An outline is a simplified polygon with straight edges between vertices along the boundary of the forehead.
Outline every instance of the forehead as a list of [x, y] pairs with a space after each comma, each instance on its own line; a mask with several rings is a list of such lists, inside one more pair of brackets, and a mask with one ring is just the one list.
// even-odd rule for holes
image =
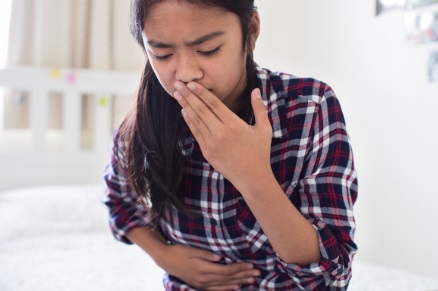
[[208, 33], [212, 31], [222, 31], [226, 32], [232, 30], [240, 29], [240, 23], [237, 15], [221, 8], [195, 5], [183, 2], [175, 1], [163, 1], [152, 6], [146, 17], [143, 30], [148, 38], [158, 38], [162, 39], [171, 38], [186, 37], [200, 35]]

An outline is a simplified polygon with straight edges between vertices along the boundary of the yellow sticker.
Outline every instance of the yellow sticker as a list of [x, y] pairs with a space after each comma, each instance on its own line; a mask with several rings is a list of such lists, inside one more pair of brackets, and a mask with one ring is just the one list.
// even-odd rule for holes
[[59, 79], [61, 75], [61, 71], [58, 69], [53, 69], [51, 72], [51, 77], [54, 79]]
[[98, 99], [98, 102], [99, 106], [106, 106], [108, 105], [108, 101], [107, 97], [103, 97], [105, 96], [101, 97]]

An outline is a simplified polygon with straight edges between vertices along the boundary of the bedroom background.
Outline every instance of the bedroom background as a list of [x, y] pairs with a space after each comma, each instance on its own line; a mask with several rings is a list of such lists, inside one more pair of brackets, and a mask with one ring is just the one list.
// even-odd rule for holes
[[[435, 185], [438, 160], [438, 114], [438, 82], [431, 82], [427, 67], [430, 53], [438, 48], [437, 41], [419, 45], [406, 41], [405, 10], [396, 10], [376, 16], [376, 2], [369, 0], [296, 1], [276, 0], [273, 6], [271, 1], [256, 0], [261, 18], [262, 29], [255, 53], [256, 61], [261, 65], [274, 70], [280, 70], [303, 76], [311, 76], [324, 81], [333, 87], [342, 105], [353, 147], [359, 179], [359, 196], [355, 209], [357, 225], [356, 239], [359, 246], [356, 260], [408, 271], [417, 274], [438, 278], [436, 247], [438, 243], [435, 208], [438, 202], [438, 191]], [[1, 27], [0, 58], [4, 58], [6, 67], [44, 68], [52, 78], [71, 71], [80, 76], [84, 70], [119, 73], [135, 76], [141, 72], [144, 60], [140, 49], [131, 37], [128, 27], [129, 1], [105, 0], [44, 0], [36, 1], [16, 0], [2, 1], [1, 19], [4, 23], [8, 10], [12, 12], [9, 31], [9, 35], [5, 34], [5, 24]], [[84, 159], [72, 164], [72, 169], [56, 171], [43, 164], [32, 167], [26, 167], [27, 145], [18, 145], [7, 133], [8, 129], [27, 129], [33, 127], [29, 122], [30, 98], [24, 93], [6, 89], [0, 95], [0, 156], [12, 168], [21, 168], [23, 175], [8, 178], [8, 170], [5, 166], [0, 173], [0, 191], [44, 185], [83, 184], [101, 184], [101, 172], [108, 158], [108, 149], [93, 153], [95, 159]], [[81, 103], [82, 117], [81, 132], [84, 136], [81, 149], [87, 151], [87, 136], [93, 136], [91, 123], [95, 99], [82, 96]], [[62, 131], [64, 119], [59, 108], [65, 106], [55, 93], [48, 102], [49, 127]], [[109, 128], [114, 128], [129, 103], [130, 95], [111, 96], [111, 124]], [[104, 133], [104, 144], [109, 142], [111, 131]], [[128, 90], [135, 91], [135, 83], [129, 83]]]
[[[366, 0], [352, 1], [341, 0], [327, 1], [299, 1], [277, 0], [274, 6], [267, 1], [256, 1], [261, 15], [262, 29], [255, 57], [261, 65], [323, 80], [333, 87], [342, 105], [352, 143], [359, 180], [359, 195], [355, 210], [357, 225], [357, 241], [360, 249], [356, 259], [391, 266], [438, 277], [438, 269], [434, 263], [438, 258], [434, 250], [438, 244], [438, 233], [436, 229], [436, 206], [438, 202], [438, 189], [435, 184], [438, 168], [438, 116], [436, 112], [438, 105], [438, 83], [429, 81], [427, 66], [430, 53], [438, 48], [437, 42], [416, 45], [406, 41], [405, 10], [395, 10], [375, 17], [375, 1]], [[404, 1], [384, 1], [395, 3]]]

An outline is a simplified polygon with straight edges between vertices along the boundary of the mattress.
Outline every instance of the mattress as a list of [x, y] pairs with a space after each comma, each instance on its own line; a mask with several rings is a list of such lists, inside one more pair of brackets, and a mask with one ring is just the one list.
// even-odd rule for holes
[[[115, 241], [108, 229], [106, 208], [101, 204], [103, 185], [74, 185], [68, 186], [33, 187], [0, 192], [0, 291], [23, 291], [102, 290], [110, 291], [123, 290], [141, 290], [154, 291], [163, 290], [162, 282], [163, 272], [148, 256], [136, 246], [129, 246]], [[438, 279], [426, 277], [390, 268], [357, 261], [354, 263], [353, 276], [349, 290], [404, 290], [415, 291], [438, 290]]]

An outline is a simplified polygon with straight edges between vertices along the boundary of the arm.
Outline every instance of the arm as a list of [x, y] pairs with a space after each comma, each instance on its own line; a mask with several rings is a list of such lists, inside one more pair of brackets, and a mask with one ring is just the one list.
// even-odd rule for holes
[[242, 189], [241, 193], [256, 219], [259, 224], [268, 238], [270, 243], [277, 254], [285, 263], [292, 264], [305, 265], [320, 261], [320, 254], [318, 237], [314, 227], [297, 209], [291, 202], [285, 194], [273, 175], [271, 174], [269, 178], [255, 179], [253, 183], [250, 187]]
[[205, 158], [239, 190], [262, 228], [279, 257], [279, 268], [302, 280], [322, 280], [334, 286], [345, 286], [349, 281], [351, 260], [356, 248], [352, 239], [354, 231], [354, 220], [352, 214], [352, 206], [355, 199], [356, 182], [351, 153], [340, 107], [331, 90], [325, 91], [314, 113], [313, 136], [309, 136], [308, 152], [303, 170], [304, 174], [298, 185], [294, 185], [293, 194], [299, 196], [301, 204], [296, 207], [289, 199], [273, 176], [270, 161], [270, 146], [272, 130], [264, 105], [256, 89], [252, 94], [252, 101], [256, 122], [255, 126], [249, 126], [230, 111], [210, 92], [198, 84], [190, 83], [186, 86], [180, 84], [175, 86], [178, 90], [175, 96], [183, 108], [183, 116], [200, 146]]
[[118, 130], [114, 135], [111, 147], [111, 157], [110, 162], [106, 167], [104, 173], [104, 180], [106, 185], [103, 202], [107, 206], [109, 213], [109, 221], [110, 229], [115, 238], [120, 241], [127, 244], [132, 244], [126, 234], [134, 228], [145, 227], [149, 224], [147, 220], [148, 209], [144, 203], [140, 203], [137, 198], [137, 194], [132, 188], [128, 180], [127, 167], [127, 159], [126, 155], [128, 147], [127, 142], [123, 140]]
[[351, 270], [352, 260], [358, 248], [354, 242], [355, 222], [353, 214], [353, 205], [357, 197], [357, 178], [354, 166], [353, 155], [340, 104], [331, 88], [326, 87], [318, 102], [314, 111], [313, 120], [309, 137], [309, 145], [301, 173], [302, 177], [293, 188], [293, 192], [300, 200], [299, 210], [314, 227], [318, 236], [320, 252], [320, 261], [309, 265], [299, 266], [292, 264], [284, 264], [284, 271], [299, 275], [302, 279], [300, 283], [304, 285], [318, 276], [323, 277], [327, 285], [339, 288], [345, 288], [348, 284], [351, 277]]
[[109, 209], [111, 229], [116, 239], [129, 244], [135, 243], [143, 250], [162, 268], [170, 274], [199, 289], [208, 290], [236, 290], [243, 284], [253, 283], [255, 277], [260, 275], [259, 271], [254, 269], [253, 264], [241, 263], [227, 265], [217, 264], [221, 257], [207, 251], [179, 245], [169, 245], [160, 232], [151, 228], [146, 220], [148, 209], [144, 204], [138, 202], [137, 195], [130, 186], [127, 176], [126, 163], [126, 145], [117, 133], [113, 141], [111, 162], [106, 168], [104, 177], [107, 185], [104, 202]]
[[[282, 204], [279, 198], [282, 194], [273, 181], [265, 180], [262, 184], [259, 179], [254, 179], [253, 186], [245, 189], [243, 194], [248, 205], [257, 219], [278, 255], [278, 265], [283, 271], [300, 278], [299, 282], [304, 287], [311, 282], [315, 282], [323, 277], [327, 285], [340, 288], [347, 286], [351, 276], [351, 268], [352, 260], [357, 248], [353, 240], [355, 228], [355, 223], [353, 213], [353, 205], [357, 197], [357, 179], [354, 167], [353, 156], [342, 112], [338, 101], [331, 89], [327, 87], [318, 103], [310, 103], [314, 106], [312, 123], [308, 138], [307, 152], [304, 158], [301, 173], [302, 178], [286, 190], [287, 196], [294, 197], [299, 197], [299, 202], [293, 208], [292, 212], [298, 212], [296, 220], [281, 221], [287, 217], [291, 218], [294, 213], [284, 213], [291, 203], [287, 203], [285, 198]], [[305, 254], [312, 254], [316, 243], [319, 258], [305, 258]], [[263, 205], [268, 208], [275, 209], [275, 213], [263, 213]], [[287, 229], [300, 231], [295, 238]], [[312, 226], [307, 232], [299, 227], [307, 225]], [[305, 219], [299, 226], [295, 225], [300, 219]], [[306, 236], [313, 233], [310, 241]], [[296, 250], [303, 253], [290, 254]], [[276, 228], [285, 232], [276, 232]], [[270, 199], [265, 199], [268, 194]]]
[[[185, 87], [176, 96], [183, 108], [183, 114], [188, 125], [200, 144], [203, 153], [206, 159], [239, 190], [268, 238], [275, 251], [287, 262], [304, 264], [319, 261], [319, 250], [317, 237], [314, 229], [287, 198], [274, 176], [270, 164], [270, 145], [272, 137], [272, 129], [258, 89], [252, 92], [252, 103], [257, 124], [253, 127], [249, 127], [222, 104], [209, 92], [197, 84], [191, 83], [195, 94], [202, 96], [204, 102], [211, 102], [207, 106], [223, 112], [203, 116], [199, 113], [209, 111], [200, 109], [205, 104]], [[230, 121], [226, 125], [224, 121]]]
[[190, 285], [198, 289], [207, 290], [238, 290], [242, 284], [249, 284], [254, 282], [254, 278], [260, 275], [259, 271], [254, 269], [252, 264], [242, 263], [237, 263], [229, 265], [218, 264], [217, 262], [221, 260], [221, 257], [207, 251], [188, 247], [180, 245], [169, 245], [159, 232], [146, 227], [142, 228], [136, 228], [127, 233], [129, 240], [136, 244], [147, 253], [149, 254], [156, 263], [170, 274], [180, 279]]

